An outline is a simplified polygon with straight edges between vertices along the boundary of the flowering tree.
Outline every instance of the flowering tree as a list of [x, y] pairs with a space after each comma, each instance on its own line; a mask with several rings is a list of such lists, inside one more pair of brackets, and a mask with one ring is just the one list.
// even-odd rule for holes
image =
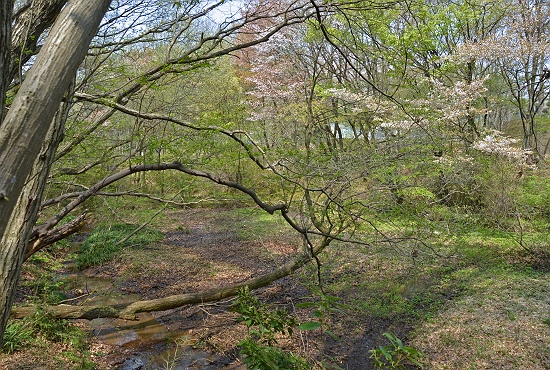
[[532, 149], [539, 154], [543, 154], [543, 149], [539, 147], [536, 132], [536, 121], [547, 101], [550, 91], [549, 75], [547, 71], [549, 58], [550, 42], [547, 37], [549, 24], [550, 8], [545, 1], [513, 1], [507, 9], [497, 30], [483, 40], [473, 40], [461, 46], [458, 54], [463, 58], [497, 65], [511, 95], [511, 100], [519, 113], [523, 130], [522, 148]]

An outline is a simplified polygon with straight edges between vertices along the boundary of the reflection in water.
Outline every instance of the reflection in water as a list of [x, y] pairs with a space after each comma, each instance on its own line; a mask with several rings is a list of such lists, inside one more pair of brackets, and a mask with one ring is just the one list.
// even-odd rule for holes
[[167, 337], [168, 333], [165, 327], [158, 322], [150, 313], [140, 313], [138, 316], [139, 321], [131, 321], [119, 319], [95, 319], [90, 321], [93, 331], [94, 336], [106, 344], [127, 347], [136, 347], [151, 342], [157, 342], [162, 340]]
[[[97, 340], [111, 346], [116, 346], [125, 349], [136, 349], [130, 355], [122, 353], [115, 368], [122, 370], [148, 370], [171, 369], [177, 370], [192, 369], [214, 370], [218, 369], [235, 370], [242, 370], [246, 368], [240, 364], [236, 365], [227, 365], [227, 361], [223, 361], [222, 356], [194, 348], [197, 338], [189, 333], [177, 333], [171, 332], [150, 313], [138, 313], [138, 321], [133, 321], [120, 319], [102, 318], [89, 321], [90, 330]], [[67, 287], [77, 294], [87, 294], [80, 304], [116, 304], [132, 302], [140, 299], [140, 295], [132, 294], [123, 294], [117, 291], [113, 279], [81, 274], [72, 274], [67, 277]]]

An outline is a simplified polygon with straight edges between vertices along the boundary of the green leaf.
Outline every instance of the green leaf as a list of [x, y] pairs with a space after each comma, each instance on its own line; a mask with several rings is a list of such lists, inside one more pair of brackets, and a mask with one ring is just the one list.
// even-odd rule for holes
[[384, 355], [386, 359], [391, 361], [393, 357], [391, 353], [386, 350], [388, 349], [384, 346], [380, 346], [380, 352]]
[[308, 330], [314, 330], [320, 327], [321, 325], [321, 323], [312, 321], [313, 322], [306, 322], [298, 326], [298, 329], [301, 330], [307, 331]]
[[395, 341], [397, 344], [399, 348], [403, 350], [404, 346], [402, 342], [399, 338], [395, 337]]
[[329, 330], [324, 331], [333, 339], [336, 341], [338, 341], [341, 339], [338, 336], [331, 331]]

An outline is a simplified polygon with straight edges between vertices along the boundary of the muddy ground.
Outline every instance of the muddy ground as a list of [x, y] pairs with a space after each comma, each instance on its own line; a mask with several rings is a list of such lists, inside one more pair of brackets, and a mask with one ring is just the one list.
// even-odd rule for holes
[[[76, 273], [68, 266], [59, 273], [66, 274], [70, 282], [67, 293], [69, 297], [84, 296], [71, 304], [83, 304], [87, 301], [117, 302], [164, 297], [169, 295], [201, 291], [231, 285], [265, 273], [282, 264], [300, 250], [301, 240], [291, 229], [275, 229], [267, 235], [256, 235], [253, 227], [247, 230], [245, 214], [237, 216], [225, 209], [194, 209], [183, 211], [173, 211], [166, 216], [163, 224], [164, 240], [153, 245], [129, 248], [111, 262]], [[140, 315], [140, 322], [106, 319], [78, 322], [91, 333], [91, 353], [93, 361], [102, 369], [246, 369], [239, 356], [238, 342], [246, 337], [246, 325], [237, 322], [237, 314], [229, 310], [232, 300], [210, 304], [187, 306], [168, 311]], [[350, 369], [373, 369], [368, 350], [383, 344], [382, 333], [390, 330], [404, 339], [410, 329], [406, 323], [390, 322], [375, 318], [359, 317], [351, 312], [333, 315], [330, 330], [340, 338], [336, 340], [321, 330], [304, 332], [296, 331], [291, 339], [281, 339], [280, 346], [304, 357], [319, 367]], [[315, 269], [307, 268], [295, 274], [275, 282], [268, 287], [255, 292], [263, 301], [296, 314], [301, 322], [308, 321], [308, 310], [294, 308], [297, 303], [313, 300], [311, 290], [315, 283]], [[3, 361], [6, 368], [33, 368], [23, 366], [22, 359], [14, 355], [15, 363]], [[352, 292], [356, 296], [362, 292]]]

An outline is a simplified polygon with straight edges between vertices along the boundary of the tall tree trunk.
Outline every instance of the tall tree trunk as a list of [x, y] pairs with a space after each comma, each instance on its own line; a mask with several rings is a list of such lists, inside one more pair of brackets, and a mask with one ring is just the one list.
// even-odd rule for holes
[[[0, 308], [2, 309], [0, 321], [0, 345], [11, 309], [21, 267], [23, 254], [36, 219], [43, 188], [43, 181], [32, 181], [26, 184], [35, 165], [43, 166], [42, 176], [47, 176], [51, 162], [46, 152], [40, 152], [46, 148], [54, 148], [49, 144], [44, 146], [47, 136], [54, 143], [57, 135], [54, 118], [66, 90], [87, 52], [89, 44], [96, 33], [100, 23], [112, 0], [74, 0], [64, 8], [54, 25], [45, 43], [28, 73], [0, 128]], [[0, 45], [0, 50], [11, 46], [11, 44]]]
[[527, 114], [522, 114], [522, 119], [523, 129], [524, 135], [522, 149], [531, 149], [538, 153], [537, 142], [535, 132], [535, 118], [529, 113], [525, 113]]
[[4, 114], [5, 102], [7, 86], [9, 85], [10, 81], [9, 74], [9, 70], [11, 50], [12, 18], [14, 2], [13, 0], [5, 0], [0, 3], [0, 127]]
[[10, 80], [15, 79], [19, 81], [20, 79], [18, 75], [21, 66], [28, 62], [32, 56], [36, 54], [40, 37], [45, 30], [53, 24], [55, 19], [68, 0], [33, 0], [31, 5], [22, 9], [15, 16], [12, 32], [11, 49], [12, 56], [9, 69], [6, 71], [9, 75]]
[[[22, 263], [21, 254], [26, 250], [30, 234], [35, 224], [40, 204], [41, 196], [45, 188], [51, 165], [55, 157], [56, 150], [63, 137], [63, 129], [69, 104], [63, 104], [55, 118], [46, 136], [40, 153], [35, 162], [26, 182], [0, 244], [1, 248], [2, 268], [0, 272], [1, 282], [1, 287], [5, 292], [5, 307], [11, 307], [13, 295], [19, 276]], [[2, 329], [7, 323], [7, 317], [2, 317]]]

